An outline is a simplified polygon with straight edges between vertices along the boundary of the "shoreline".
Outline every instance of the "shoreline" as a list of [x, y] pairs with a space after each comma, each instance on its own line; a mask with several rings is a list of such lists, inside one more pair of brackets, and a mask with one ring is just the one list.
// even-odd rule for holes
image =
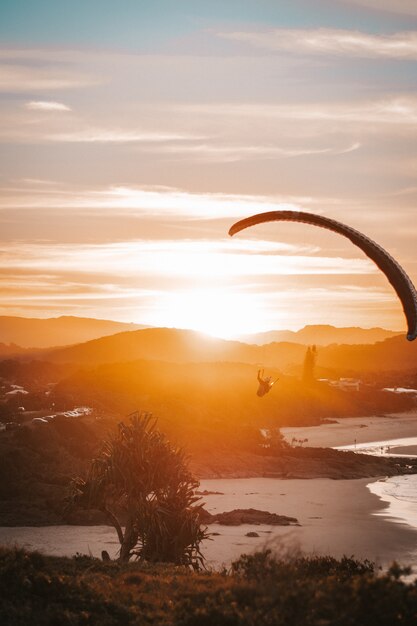
[[[417, 541], [416, 515], [404, 516], [406, 505], [396, 502], [397, 508], [393, 514], [394, 495], [383, 490], [389, 481], [417, 480], [416, 474], [385, 473], [385, 468], [394, 468], [395, 460], [384, 455], [373, 456], [317, 449], [324, 444], [343, 445], [343, 440], [359, 432], [364, 440], [379, 444], [375, 432], [381, 433], [386, 442], [394, 431], [398, 439], [416, 435], [417, 415], [363, 418], [345, 418], [336, 424], [326, 424], [308, 428], [316, 437], [307, 444], [312, 448], [295, 448], [288, 457], [268, 457], [246, 454], [236, 456], [219, 453], [212, 458], [212, 468], [204, 458], [199, 463], [200, 491], [215, 492], [203, 496], [201, 502], [210, 513], [214, 514], [237, 509], [255, 509], [297, 518], [301, 526], [271, 527], [263, 524], [228, 527], [215, 524], [209, 526], [210, 532], [220, 533], [204, 543], [202, 550], [210, 567], [222, 568], [243, 553], [266, 547], [277, 549], [279, 553], [292, 553], [323, 554], [338, 557], [353, 555], [357, 558], [366, 558], [386, 567], [393, 561], [417, 567]], [[86, 516], [71, 525], [55, 523], [34, 525], [28, 526], [0, 526], [0, 542], [25, 545], [30, 549], [40, 549], [50, 554], [70, 556], [78, 552], [99, 556], [104, 548], [114, 557], [119, 546], [114, 529]], [[308, 429], [299, 427], [288, 432], [304, 433]], [[258, 537], [246, 537], [249, 531], [255, 531]], [[215, 476], [216, 472], [222, 473], [225, 477]]]
[[[341, 558], [345, 555], [368, 559], [386, 568], [395, 560], [405, 565], [412, 565], [417, 568], [417, 530], [405, 524], [396, 524], [386, 513], [387, 503], [369, 489], [369, 485], [380, 482], [378, 478], [373, 479], [363, 478], [337, 481], [317, 478], [313, 479], [257, 479], [225, 480], [221, 481], [226, 488], [225, 496], [215, 495], [205, 497], [207, 509], [211, 512], [233, 509], [242, 499], [242, 492], [248, 488], [247, 495], [256, 498], [256, 487], [263, 480], [270, 480], [269, 488], [263, 499], [267, 511], [297, 517], [300, 527], [274, 528], [273, 532], [256, 540], [249, 540], [237, 529], [227, 532], [223, 526], [218, 530], [227, 536], [222, 543], [223, 554], [229, 558], [237, 556], [237, 548], [251, 550], [265, 546], [274, 548], [283, 553], [304, 553], [318, 555], [329, 555]], [[202, 481], [202, 487], [208, 490], [218, 488], [218, 481]], [[251, 499], [247, 497], [245, 507], [252, 504]]]
[[[395, 560], [402, 564], [417, 567], [417, 530], [402, 524], [395, 523], [386, 515], [387, 503], [369, 489], [369, 485], [377, 483], [377, 479], [333, 480], [326, 478], [302, 479], [246, 478], [230, 479], [206, 479], [201, 481], [201, 490], [222, 492], [206, 495], [202, 499], [209, 513], [217, 513], [239, 508], [254, 508], [297, 518], [301, 526], [269, 526], [264, 524], [256, 525], [225, 526], [216, 523], [209, 526], [209, 531], [218, 534], [202, 544], [202, 551], [209, 567], [220, 569], [227, 566], [242, 554], [266, 547], [276, 550], [281, 555], [303, 553], [314, 555], [330, 555], [335, 557], [352, 556], [373, 561], [385, 568]], [[115, 557], [119, 546], [114, 528], [107, 526], [69, 526], [62, 525], [42, 527], [0, 527], [0, 543], [10, 545], [17, 544], [58, 556], [72, 556], [77, 552], [99, 557], [103, 548]], [[246, 537], [248, 531], [256, 531], [258, 537]]]
[[417, 476], [412, 475], [408, 476], [386, 477], [373, 482], [368, 485], [368, 489], [385, 503], [385, 507], [380, 511], [374, 514], [380, 516], [394, 524], [398, 524], [417, 529], [417, 518], [416, 514], [417, 506]]
[[405, 413], [396, 413], [388, 415], [378, 416], [337, 418], [333, 423], [325, 423], [314, 426], [298, 427], [284, 427], [280, 430], [286, 441], [290, 444], [293, 437], [297, 439], [307, 439], [307, 445], [313, 447], [346, 448], [350, 445], [353, 449], [356, 441], [357, 449], [365, 444], [417, 437], [417, 411], [413, 411]]

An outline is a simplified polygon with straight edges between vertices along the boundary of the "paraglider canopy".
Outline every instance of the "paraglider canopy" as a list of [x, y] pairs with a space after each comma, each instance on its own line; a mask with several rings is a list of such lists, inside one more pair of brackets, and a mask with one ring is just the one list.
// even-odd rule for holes
[[407, 339], [412, 342], [417, 336], [417, 292], [412, 282], [404, 270], [392, 256], [374, 241], [358, 231], [336, 220], [307, 212], [286, 210], [261, 213], [236, 222], [229, 230], [229, 236], [233, 235], [244, 229], [261, 223], [273, 221], [289, 221], [300, 222], [321, 227], [343, 235], [364, 252], [378, 267], [385, 275], [397, 294], [402, 304], [408, 325]]

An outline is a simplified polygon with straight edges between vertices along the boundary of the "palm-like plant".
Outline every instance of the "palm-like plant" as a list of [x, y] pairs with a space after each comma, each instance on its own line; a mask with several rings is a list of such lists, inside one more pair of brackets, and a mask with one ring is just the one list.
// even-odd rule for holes
[[[98, 457], [93, 460], [86, 479], [77, 478], [73, 482], [71, 498], [72, 504], [101, 510], [116, 529], [120, 544], [120, 561], [127, 561], [134, 555], [141, 559], [191, 565], [197, 569], [203, 560], [199, 547], [202, 540], [208, 536], [205, 529], [201, 528], [199, 521], [199, 506], [195, 503], [200, 499], [194, 495], [199, 484], [189, 471], [183, 451], [173, 447], [156, 427], [156, 420], [150, 413], [137, 413], [131, 414], [129, 424], [120, 423], [116, 434], [105, 441]], [[125, 521], [124, 529], [121, 521], [122, 517]]]

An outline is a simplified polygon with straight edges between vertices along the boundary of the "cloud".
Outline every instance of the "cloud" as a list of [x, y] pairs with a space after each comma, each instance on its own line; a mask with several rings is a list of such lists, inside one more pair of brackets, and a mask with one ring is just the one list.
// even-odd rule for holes
[[237, 118], [250, 118], [300, 122], [300, 121], [323, 122], [342, 122], [362, 124], [378, 124], [409, 125], [414, 127], [417, 121], [417, 98], [413, 95], [395, 97], [354, 102], [317, 102], [282, 104], [259, 103], [251, 104], [242, 103], [232, 104], [227, 102], [211, 104], [189, 104], [177, 105], [177, 110], [179, 111], [221, 118], [233, 118], [235, 122]]
[[186, 145], [182, 144], [169, 145], [152, 149], [152, 151], [168, 154], [183, 155], [194, 160], [198, 159], [206, 161], [221, 162], [234, 162], [246, 160], [264, 159], [287, 158], [316, 155], [342, 155], [359, 149], [361, 145], [358, 141], [344, 148], [284, 148], [276, 146], [255, 145], [251, 146], [240, 145], [242, 146], [207, 144]]
[[414, 16], [417, 17], [417, 5], [415, 0], [336, 0], [336, 1], [345, 5], [350, 4], [357, 5], [379, 11], [389, 12], [394, 14]]
[[[30, 243], [14, 242], [3, 246], [0, 257], [0, 280], [3, 296], [2, 310], [27, 315], [47, 305], [49, 314], [84, 312], [92, 316], [104, 315], [115, 318], [130, 316], [138, 321], [164, 326], [189, 327], [229, 336], [251, 324], [253, 331], [269, 327], [266, 320], [271, 319], [272, 328], [277, 325], [277, 318], [285, 311], [285, 322], [295, 319], [291, 313], [295, 302], [304, 304], [296, 307], [301, 319], [310, 319], [311, 308], [317, 312], [317, 304], [332, 302], [332, 314], [336, 314], [339, 298], [344, 308], [358, 300], [355, 293], [337, 297], [342, 285], [351, 275], [366, 280], [378, 270], [367, 259], [331, 257], [323, 256], [318, 249], [260, 240], [182, 240], [148, 240], [122, 241], [105, 244], [51, 244], [47, 242]], [[315, 278], [321, 281], [334, 281], [337, 293], [324, 289], [307, 293], [305, 287]], [[369, 289], [362, 288], [363, 300], [368, 303], [374, 298]], [[277, 293], [277, 280], [280, 286]]]
[[295, 54], [319, 54], [366, 58], [373, 58], [413, 60], [417, 60], [417, 31], [402, 32], [390, 35], [376, 35], [356, 31], [337, 29], [319, 28], [321, 29], [273, 29], [266, 31], [228, 32], [218, 33], [220, 37], [249, 44], [257, 48], [278, 52], [283, 51]]
[[26, 186], [28, 185], [33, 186], [33, 185], [37, 187], [47, 187], [61, 185], [62, 183], [57, 181], [37, 178], [23, 178], [21, 179], [17, 179], [16, 181], [17, 183], [21, 183]]
[[73, 213], [77, 209], [84, 213], [108, 210], [116, 210], [119, 217], [125, 215], [154, 218], [158, 216], [200, 219], [216, 219], [228, 217], [241, 217], [249, 215], [260, 210], [299, 209], [298, 201], [309, 202], [308, 198], [292, 198], [276, 196], [248, 195], [213, 193], [193, 193], [170, 187], [154, 187], [114, 186], [91, 189], [75, 189], [64, 187], [47, 189], [35, 184], [31, 189], [26, 186], [4, 188], [0, 204], [5, 210], [14, 209], [70, 209]]
[[26, 244], [11, 244], [4, 246], [0, 267], [12, 273], [26, 269], [44, 274], [62, 273], [68, 276], [87, 273], [110, 277], [117, 281], [117, 277], [132, 278], [149, 275], [203, 279], [233, 279], [244, 276], [339, 275], [374, 274], [377, 270], [369, 260], [360, 258], [324, 257], [317, 252], [306, 255], [305, 248], [282, 243], [226, 240], [221, 241], [183, 240], [148, 241], [144, 240], [128, 241], [106, 244], [56, 244], [52, 246], [48, 243]]
[[65, 112], [65, 116], [48, 115], [42, 116], [14, 110], [4, 114], [1, 119], [0, 126], [0, 140], [13, 141], [19, 143], [61, 143], [73, 144], [94, 143], [101, 144], [112, 143], [116, 144], [135, 143], [191, 142], [206, 139], [205, 135], [174, 129], [167, 123], [159, 124], [154, 122], [151, 128], [144, 126], [138, 128], [136, 119], [129, 124], [129, 120], [124, 120], [124, 125], [119, 127], [118, 120], [112, 120], [101, 125], [71, 114], [71, 108], [64, 104], [58, 102], [42, 101], [30, 101], [23, 106], [30, 112], [60, 113]]
[[53, 111], [62, 112], [71, 111], [71, 108], [64, 104], [54, 101], [30, 101], [25, 104], [25, 107], [30, 110], [41, 111], [48, 111], [46, 112]]
[[54, 68], [46, 67], [36, 67], [8, 64], [0, 64], [0, 91], [7, 92], [16, 92], [47, 91], [76, 88], [99, 84], [103, 80], [85, 73], [73, 71], [59, 67]]
[[145, 143], [193, 140], [196, 138], [191, 135], [172, 132], [153, 132], [139, 131], [134, 129], [128, 130], [119, 129], [93, 128], [83, 128], [85, 129], [75, 130], [65, 133], [53, 133], [43, 135], [43, 139], [55, 142], [70, 143], [128, 143], [145, 142]]

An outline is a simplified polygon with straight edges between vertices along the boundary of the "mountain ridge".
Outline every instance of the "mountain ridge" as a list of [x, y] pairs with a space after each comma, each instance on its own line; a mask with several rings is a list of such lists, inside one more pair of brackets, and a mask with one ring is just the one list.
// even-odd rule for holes
[[[49, 318], [30, 318], [14, 316], [0, 316], [0, 344], [13, 344], [16, 354], [21, 349], [46, 349], [58, 347], [70, 346], [128, 331], [140, 330], [153, 327], [147, 325], [73, 316], [61, 316]], [[371, 344], [402, 333], [377, 327], [366, 329], [359, 327], [337, 327], [330, 325], [307, 325], [298, 331], [284, 330], [273, 330], [260, 333], [241, 335], [234, 340], [245, 344], [264, 345], [276, 342], [288, 342], [303, 345], [315, 344], [321, 346], [336, 344]], [[6, 347], [3, 352], [7, 352]]]
[[67, 346], [114, 334], [123, 330], [136, 330], [147, 327], [145, 325], [92, 318], [88, 318], [73, 316], [62, 316], [51, 318], [30, 318], [14, 316], [0, 316], [0, 344], [13, 344], [19, 348], [41, 349], [57, 346]]
[[370, 328], [352, 327], [337, 327], [330, 325], [307, 325], [297, 331], [284, 330], [282, 331], [268, 331], [260, 333], [243, 335], [239, 338], [247, 343], [254, 343], [258, 345], [274, 342], [288, 341], [292, 343], [323, 345], [340, 344], [350, 345], [361, 344], [371, 344], [401, 334], [399, 331], [393, 331], [377, 327]]
[[[138, 359], [157, 360], [173, 363], [197, 363], [230, 362], [251, 364], [259, 368], [272, 367], [284, 370], [295, 366], [301, 368], [306, 350], [306, 345], [287, 342], [275, 342], [261, 346], [234, 341], [215, 339], [194, 331], [165, 328], [154, 328], [125, 332], [65, 348], [42, 351], [38, 356], [43, 360], [59, 363], [76, 363], [82, 365], [98, 365], [102, 364], [133, 361]], [[411, 344], [402, 336], [394, 336], [374, 344], [364, 345], [332, 345], [319, 348], [317, 365], [322, 368], [344, 372], [400, 371], [417, 369], [417, 345]]]

